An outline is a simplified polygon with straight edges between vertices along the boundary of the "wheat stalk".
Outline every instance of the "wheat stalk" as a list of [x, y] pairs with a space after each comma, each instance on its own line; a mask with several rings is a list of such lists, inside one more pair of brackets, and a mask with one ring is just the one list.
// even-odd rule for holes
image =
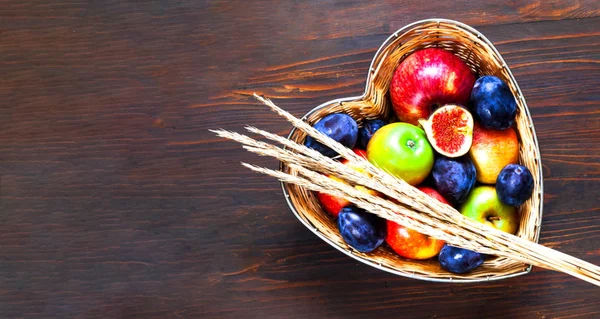
[[[269, 143], [258, 141], [242, 134], [220, 130], [213, 130], [216, 135], [242, 143], [245, 149], [258, 155], [274, 157], [287, 164], [297, 175], [263, 168], [244, 163], [241, 164], [254, 171], [274, 177], [286, 183], [294, 184], [313, 191], [323, 192], [346, 199], [359, 207], [379, 216], [433, 237], [443, 240], [452, 245], [488, 254], [502, 256], [541, 267], [563, 272], [591, 283], [600, 286], [600, 268], [587, 262], [466, 218], [451, 207], [434, 200], [405, 182], [377, 168], [342, 145], [324, 135], [306, 123], [278, 107], [271, 101], [255, 94], [257, 99], [290, 122], [296, 127], [332, 149], [351, 162], [353, 166], [366, 171], [366, 175], [321, 154], [314, 150], [277, 135], [252, 127], [245, 127], [249, 131], [286, 146], [281, 148]], [[362, 185], [386, 195], [396, 202], [362, 192], [353, 187], [352, 184]], [[348, 183], [336, 181], [318, 173], [332, 174]]]

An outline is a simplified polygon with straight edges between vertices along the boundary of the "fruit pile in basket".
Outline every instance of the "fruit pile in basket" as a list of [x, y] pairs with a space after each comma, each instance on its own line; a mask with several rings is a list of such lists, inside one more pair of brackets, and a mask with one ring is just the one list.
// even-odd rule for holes
[[[349, 148], [379, 168], [409, 183], [436, 200], [454, 207], [465, 216], [512, 234], [516, 233], [520, 220], [517, 207], [530, 198], [533, 190], [533, 178], [527, 167], [519, 165], [519, 142], [514, 126], [518, 106], [506, 82], [494, 76], [484, 76], [477, 78], [466, 64], [451, 52], [435, 47], [414, 52], [400, 63], [393, 75], [389, 93], [396, 118], [365, 120], [360, 127], [352, 117], [343, 113], [330, 114], [314, 124], [314, 128]], [[369, 253], [385, 243], [400, 256], [412, 259], [427, 259], [437, 257], [442, 267], [450, 272], [463, 273], [470, 271], [483, 263], [484, 256], [475, 252], [447, 245], [443, 242], [379, 217], [356, 207], [346, 200], [318, 192], [317, 197], [324, 210], [337, 220], [339, 232], [346, 243], [357, 251]], [[308, 136], [304, 144], [327, 156], [336, 157], [337, 153]], [[357, 188], [375, 195], [381, 195], [357, 184]]]

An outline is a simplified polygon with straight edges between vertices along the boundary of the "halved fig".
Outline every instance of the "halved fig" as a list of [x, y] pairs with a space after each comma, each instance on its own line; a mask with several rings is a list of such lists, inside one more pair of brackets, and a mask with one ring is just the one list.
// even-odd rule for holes
[[458, 157], [466, 154], [469, 150], [472, 144], [473, 126], [474, 125], [473, 118], [467, 109], [459, 105], [453, 104], [447, 104], [437, 109], [427, 120], [421, 118], [419, 121], [425, 132], [430, 143], [437, 152], [448, 157]]

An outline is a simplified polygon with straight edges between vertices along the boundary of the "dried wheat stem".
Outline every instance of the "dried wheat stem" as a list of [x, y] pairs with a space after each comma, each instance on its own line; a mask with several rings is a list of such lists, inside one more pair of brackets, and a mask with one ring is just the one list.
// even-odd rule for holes
[[[387, 190], [381, 190], [386, 194], [405, 204], [410, 205], [416, 210], [432, 216], [438, 216], [450, 224], [458, 224], [463, 232], [465, 231], [473, 235], [478, 235], [494, 239], [490, 242], [486, 242], [486, 247], [496, 249], [492, 246], [500, 244], [513, 259], [523, 260], [536, 265], [563, 271], [585, 280], [590, 280], [589, 277], [595, 277], [599, 283], [600, 272], [598, 267], [575, 258], [544, 247], [515, 236], [501, 232], [478, 223], [465, 218], [458, 214], [452, 209], [435, 201], [432, 201], [423, 194], [404, 182], [376, 168], [340, 144], [323, 135], [307, 124], [281, 109], [269, 100], [255, 95], [256, 98], [289, 121], [295, 126], [331, 148], [373, 175], [374, 179], [378, 179], [387, 186]], [[348, 175], [344, 172], [339, 174], [342, 178], [349, 179]], [[302, 148], [295, 147], [294, 150], [306, 153]], [[272, 134], [260, 134], [272, 139]], [[370, 185], [374, 189], [378, 189], [381, 185]], [[284, 145], [291, 147], [289, 143], [285, 141]], [[249, 128], [250, 131], [258, 132], [258, 130]], [[412, 199], [411, 201], [406, 200], [406, 196]], [[282, 141], [278, 138], [273, 138], [279, 142]], [[507, 255], [503, 251], [502, 253], [498, 255]], [[555, 252], [554, 256], [547, 255]], [[313, 153], [307, 156], [315, 156]]]

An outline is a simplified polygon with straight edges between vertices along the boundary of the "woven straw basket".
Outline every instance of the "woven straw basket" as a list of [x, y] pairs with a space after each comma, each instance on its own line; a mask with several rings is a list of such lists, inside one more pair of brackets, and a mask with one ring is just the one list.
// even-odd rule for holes
[[[368, 73], [365, 92], [362, 96], [338, 99], [322, 104], [305, 115], [302, 119], [312, 124], [329, 114], [341, 112], [349, 114], [360, 123], [365, 119], [391, 116], [392, 112], [388, 94], [389, 84], [395, 69], [402, 60], [416, 50], [431, 47], [439, 47], [453, 52], [458, 56], [478, 75], [495, 75], [507, 82], [516, 99], [518, 107], [516, 125], [520, 142], [520, 163], [528, 167], [535, 180], [533, 197], [519, 208], [521, 218], [517, 236], [536, 242], [538, 241], [542, 212], [542, 198], [543, 192], [541, 164], [538, 145], [530, 114], [521, 91], [510, 70], [492, 43], [476, 30], [464, 24], [455, 21], [440, 19], [429, 19], [413, 23], [397, 31], [384, 42], [375, 55]], [[299, 220], [318, 236], [337, 249], [361, 262], [398, 275], [425, 280], [443, 282], [474, 282], [506, 278], [529, 273], [531, 266], [502, 257], [488, 257], [483, 265], [469, 273], [460, 275], [451, 273], [441, 268], [435, 258], [427, 260], [413, 260], [400, 257], [385, 245], [370, 253], [361, 253], [347, 246], [339, 234], [335, 220], [325, 212], [312, 192], [294, 185], [282, 184], [285, 196], [291, 209]], [[288, 137], [297, 142], [303, 142], [305, 135], [302, 131], [293, 129]], [[286, 164], [281, 164], [281, 171], [295, 173]]]

